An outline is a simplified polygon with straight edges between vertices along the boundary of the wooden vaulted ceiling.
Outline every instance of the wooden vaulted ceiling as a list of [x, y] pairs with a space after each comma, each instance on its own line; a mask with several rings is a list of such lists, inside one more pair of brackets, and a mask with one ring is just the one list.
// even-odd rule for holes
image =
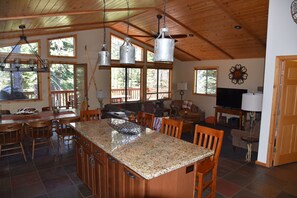
[[[259, 58], [265, 56], [268, 10], [268, 0], [183, 0], [166, 0], [166, 24], [170, 31], [170, 34], [186, 34], [190, 33], [195, 36], [176, 40], [175, 57], [181, 61], [249, 58]], [[2, 39], [15, 38], [20, 36], [19, 24], [26, 24], [25, 34], [30, 41], [30, 36], [58, 33], [90, 29], [103, 27], [103, 0], [26, 0], [16, 1], [6, 0], [1, 2], [0, 13], [0, 44]], [[157, 14], [163, 14], [163, 0], [129, 0], [130, 14], [129, 20], [127, 20], [127, 5], [126, 0], [106, 0], [106, 26], [117, 31], [126, 34], [128, 22], [129, 24], [129, 35], [153, 35], [157, 30]], [[136, 39], [149, 45], [153, 46], [154, 39], [139, 37], [133, 37]], [[235, 25], [240, 25], [242, 29], [234, 29]], [[163, 20], [161, 20], [161, 27], [163, 24]]]

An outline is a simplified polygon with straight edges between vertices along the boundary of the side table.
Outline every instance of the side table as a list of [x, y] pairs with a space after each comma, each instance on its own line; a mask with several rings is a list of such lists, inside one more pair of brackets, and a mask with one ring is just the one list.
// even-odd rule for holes
[[246, 137], [241, 137], [241, 139], [244, 143], [245, 141], [247, 145], [247, 151], [248, 149], [246, 156], [246, 160], [247, 162], [251, 162], [252, 148], [252, 144], [255, 143], [259, 142], [259, 139], [255, 137], [245, 136]]

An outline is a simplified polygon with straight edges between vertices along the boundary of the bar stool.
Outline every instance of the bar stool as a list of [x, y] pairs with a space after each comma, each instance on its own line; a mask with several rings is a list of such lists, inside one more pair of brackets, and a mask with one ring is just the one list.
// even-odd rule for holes
[[181, 138], [182, 131], [183, 125], [183, 121], [181, 120], [172, 119], [162, 118], [161, 133], [166, 134], [170, 136], [175, 137], [179, 139]]
[[52, 120], [45, 120], [47, 121], [42, 120], [41, 121], [37, 121], [26, 123], [26, 130], [27, 134], [32, 140], [32, 161], [34, 158], [35, 150], [35, 146], [45, 144], [49, 144], [53, 149], [53, 143], [51, 138], [53, 134], [52, 131]]
[[[22, 153], [25, 161], [27, 161], [26, 156], [24, 152], [23, 146], [21, 140], [22, 142], [23, 132], [23, 127], [21, 123], [19, 124], [6, 124], [0, 125], [0, 157], [8, 156]], [[7, 152], [6, 154], [2, 155], [2, 152]], [[11, 151], [14, 150], [17, 152], [8, 152]]]
[[[202, 161], [197, 163], [196, 180], [196, 184], [198, 180], [198, 186], [195, 186], [196, 191], [197, 189], [198, 194], [198, 198], [202, 198], [202, 194], [205, 189], [210, 188], [210, 191], [207, 197], [211, 197], [213, 198], [215, 197], [216, 189], [216, 185], [217, 171], [218, 161], [222, 145], [223, 136], [224, 132], [223, 130], [218, 130], [198, 125], [195, 126], [195, 131], [193, 143], [201, 147], [203, 147], [214, 151], [214, 155], [213, 156]], [[210, 174], [211, 172], [211, 177], [206, 180], [205, 176]]]
[[[58, 151], [60, 147], [60, 141], [64, 144], [65, 139], [66, 141], [68, 141], [72, 140], [72, 138], [75, 134], [74, 128], [73, 130], [69, 125], [72, 122], [79, 122], [80, 120], [80, 118], [78, 117], [73, 117], [71, 118], [63, 118], [58, 121], [57, 133], [58, 137]], [[65, 138], [66, 136], [66, 139]]]
[[138, 113], [137, 120], [137, 124], [141, 125], [142, 126], [149, 127], [147, 128], [153, 129], [154, 118], [154, 114], [143, 112], [139, 111]]
[[81, 110], [80, 113], [80, 121], [85, 121], [96, 120], [100, 120], [101, 118], [101, 113], [100, 109], [96, 109], [92, 110]]

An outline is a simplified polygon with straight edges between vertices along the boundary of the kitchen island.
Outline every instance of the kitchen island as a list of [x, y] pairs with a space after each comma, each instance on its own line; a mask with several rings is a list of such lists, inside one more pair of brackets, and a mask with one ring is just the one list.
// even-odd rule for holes
[[77, 143], [76, 147], [77, 157], [77, 171], [78, 175], [88, 186], [92, 190], [95, 197], [194, 197], [195, 173], [195, 163], [198, 161], [213, 155], [213, 151], [199, 147], [190, 143], [160, 133], [146, 128], [141, 128], [136, 124], [135, 129], [139, 128], [141, 132], [135, 135], [128, 134], [123, 134], [119, 132], [125, 125], [127, 121], [112, 118], [98, 121], [91, 121], [75, 123], [71, 123], [71, 127], [77, 131]]

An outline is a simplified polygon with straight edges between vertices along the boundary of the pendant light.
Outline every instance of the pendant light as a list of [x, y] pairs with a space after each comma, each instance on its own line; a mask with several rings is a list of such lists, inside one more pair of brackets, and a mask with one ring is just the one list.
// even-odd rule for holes
[[163, 28], [160, 29], [160, 33], [156, 39], [155, 38], [154, 53], [154, 62], [164, 62], [168, 63], [169, 62], [173, 62], [174, 58], [174, 50], [175, 40], [170, 36], [168, 28], [166, 26], [166, 0], [164, 0], [164, 23]]
[[110, 63], [110, 54], [108, 50], [107, 51], [106, 38], [106, 31], [105, 20], [106, 8], [106, 4], [105, 0], [103, 0], [104, 6], [103, 24], [104, 28], [104, 40], [101, 51], [98, 54], [98, 66], [108, 66], [112, 65]]
[[131, 40], [128, 36], [129, 30], [129, 16], [130, 12], [129, 7], [129, 0], [126, 0], [127, 4], [128, 12], [127, 34], [123, 44], [120, 48], [120, 63], [123, 64], [135, 64], [135, 48], [130, 41]]

